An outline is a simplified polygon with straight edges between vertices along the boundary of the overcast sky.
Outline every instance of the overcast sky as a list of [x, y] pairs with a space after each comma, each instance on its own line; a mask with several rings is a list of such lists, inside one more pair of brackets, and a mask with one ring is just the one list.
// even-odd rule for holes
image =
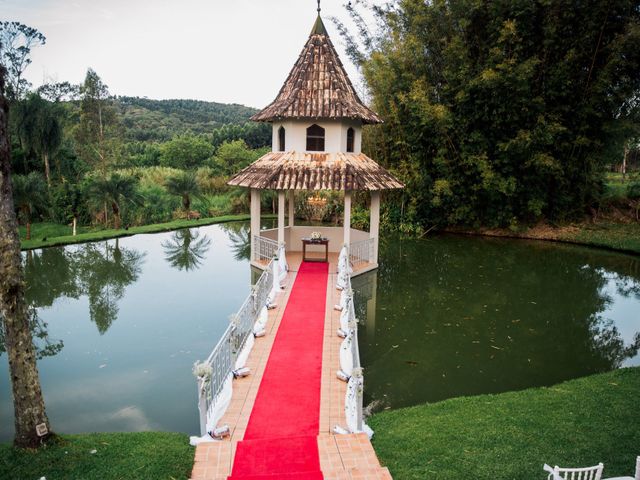
[[[242, 104], [259, 108], [263, 107], [273, 100], [302, 49], [315, 20], [317, 4], [315, 0], [0, 0], [0, 20], [18, 21], [38, 29], [47, 37], [47, 44], [32, 51], [33, 62], [24, 76], [37, 87], [45, 81], [67, 81], [81, 83], [88, 67], [95, 69], [114, 95], [143, 96], [156, 99], [183, 98]], [[334, 16], [348, 20], [343, 5], [346, 0], [322, 0], [322, 14], [331, 37], [355, 84], [359, 83], [356, 71], [344, 54], [343, 43], [328, 17]]]

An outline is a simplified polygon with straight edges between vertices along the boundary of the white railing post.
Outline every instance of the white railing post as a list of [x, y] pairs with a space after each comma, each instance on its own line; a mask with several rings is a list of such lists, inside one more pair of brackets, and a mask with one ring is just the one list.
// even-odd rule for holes
[[358, 432], [363, 432], [363, 387], [364, 385], [362, 368], [358, 367], [359, 368], [354, 368], [353, 375], [357, 379], [356, 390], [356, 411], [357, 419], [356, 423]]
[[200, 379], [197, 380], [198, 398], [199, 421], [200, 425], [200, 435], [203, 436], [207, 433], [206, 429], [207, 417], [207, 410], [206, 393], [203, 388], [204, 382]]

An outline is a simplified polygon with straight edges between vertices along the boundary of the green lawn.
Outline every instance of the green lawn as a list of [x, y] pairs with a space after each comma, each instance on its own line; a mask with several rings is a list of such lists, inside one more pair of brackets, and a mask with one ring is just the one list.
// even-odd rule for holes
[[0, 444], [0, 478], [4, 479], [37, 480], [44, 476], [48, 480], [76, 479], [80, 480], [153, 479], [188, 479], [192, 468], [194, 453], [193, 447], [189, 446], [187, 434], [146, 432], [144, 433], [109, 433], [60, 436], [49, 445], [37, 451], [23, 451], [14, 449], [10, 444]]
[[[25, 240], [25, 228], [21, 225], [20, 230], [21, 246], [23, 250], [52, 246], [95, 241], [144, 233], [154, 233], [173, 230], [234, 221], [243, 221], [251, 219], [249, 215], [243, 214], [239, 215], [230, 215], [192, 220], [183, 219], [165, 223], [131, 227], [127, 229], [92, 229], [88, 227], [79, 227], [77, 236], [72, 236], [70, 226], [47, 223], [36, 223], [32, 225], [32, 240]], [[262, 218], [268, 218], [273, 216], [263, 214]]]
[[624, 251], [631, 253], [640, 254], [640, 223], [600, 223], [596, 224], [583, 224], [578, 231], [561, 233], [558, 239], [572, 242]]
[[636, 456], [640, 454], [640, 410], [637, 405], [640, 392], [640, 368], [628, 368], [571, 381], [547, 388], [539, 388], [501, 394], [459, 398], [376, 414], [368, 420], [375, 433], [373, 444], [382, 463], [388, 466], [395, 480], [416, 479], [492, 479], [547, 479], [542, 467], [544, 463], [563, 466], [588, 466], [604, 462], [604, 477], [634, 474]]

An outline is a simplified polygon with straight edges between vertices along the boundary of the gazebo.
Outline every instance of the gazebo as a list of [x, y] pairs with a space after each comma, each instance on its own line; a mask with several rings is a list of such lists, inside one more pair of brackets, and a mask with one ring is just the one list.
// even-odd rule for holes
[[[282, 244], [287, 252], [302, 251], [302, 242], [317, 231], [328, 240], [328, 252], [338, 253], [344, 244], [349, 247], [351, 261], [358, 266], [356, 274], [377, 268], [380, 201], [381, 190], [403, 188], [403, 184], [384, 168], [361, 152], [362, 125], [383, 123], [379, 116], [361, 101], [349, 79], [325, 28], [318, 8], [318, 16], [304, 48], [275, 100], [263, 110], [253, 116], [251, 120], [272, 123], [272, 150], [231, 178], [227, 184], [250, 188], [251, 240], [251, 264], [259, 268], [263, 268]], [[344, 214], [342, 227], [295, 226], [294, 191], [324, 191], [330, 190], [344, 192]], [[353, 191], [368, 191], [370, 195], [370, 227], [368, 232], [351, 228], [351, 203]], [[278, 212], [277, 229], [261, 230], [261, 190], [276, 190], [278, 195]], [[288, 217], [288, 225], [285, 221], [285, 211]]]

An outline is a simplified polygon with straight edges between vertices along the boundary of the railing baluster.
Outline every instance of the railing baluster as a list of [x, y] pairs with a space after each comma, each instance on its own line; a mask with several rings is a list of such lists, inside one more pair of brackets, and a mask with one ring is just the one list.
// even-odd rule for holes
[[273, 259], [278, 251], [277, 242], [254, 235], [252, 239], [254, 255], [254, 260], [270, 260], [269, 264], [253, 287], [251, 293], [245, 300], [238, 312], [232, 317], [232, 321], [214, 348], [204, 364], [210, 368], [210, 377], [198, 377], [197, 381], [198, 391], [198, 405], [200, 416], [200, 423], [201, 435], [205, 435], [207, 431], [207, 424], [214, 411], [218, 398], [231, 374], [240, 353], [246, 344], [249, 335], [253, 334], [253, 328], [262, 308], [267, 302], [267, 298], [273, 287]]

